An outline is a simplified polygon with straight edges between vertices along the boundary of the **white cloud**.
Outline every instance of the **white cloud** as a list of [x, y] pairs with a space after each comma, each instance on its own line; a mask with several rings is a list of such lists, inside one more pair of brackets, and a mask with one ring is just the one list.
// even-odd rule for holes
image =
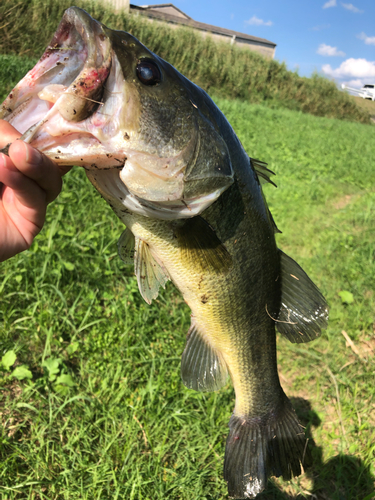
[[352, 4], [341, 3], [342, 6], [346, 9], [351, 11], [355, 13], [363, 13], [364, 11], [356, 7]]
[[252, 18], [244, 22], [246, 23], [246, 24], [259, 26], [263, 25], [265, 26], [269, 26], [273, 25], [273, 22], [271, 21], [267, 21], [267, 22], [263, 20], [258, 18], [254, 15]]
[[360, 79], [354, 79], [352, 80], [341, 82], [345, 85], [349, 87], [360, 89], [361, 88], [364, 86], [364, 80]]
[[363, 32], [356, 36], [360, 39], [363, 40], [364, 40], [365, 44], [370, 45], [375, 45], [375, 36], [371, 37], [369, 37]]
[[326, 24], [322, 25], [318, 25], [312, 28], [310, 29], [314, 31], [319, 31], [321, 30], [330, 28], [330, 24]]
[[342, 51], [337, 50], [337, 47], [333, 47], [323, 43], [318, 47], [317, 54], [324, 56], [334, 56], [345, 57], [346, 54]]
[[322, 8], [324, 9], [337, 6], [336, 0], [328, 0], [323, 6]]
[[322, 71], [328, 75], [334, 78], [341, 79], [366, 79], [375, 80], [375, 61], [368, 61], [362, 58], [358, 59], [350, 58], [341, 63], [341, 64], [337, 69], [333, 69], [330, 64], [326, 64], [322, 66]]

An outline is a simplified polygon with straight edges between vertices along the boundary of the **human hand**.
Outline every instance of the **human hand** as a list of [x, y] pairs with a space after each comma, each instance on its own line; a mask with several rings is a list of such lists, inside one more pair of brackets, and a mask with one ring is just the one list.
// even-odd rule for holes
[[41, 230], [45, 221], [46, 209], [47, 205], [55, 199], [61, 191], [62, 183], [61, 176], [69, 170], [66, 166], [61, 170], [54, 162], [26, 143], [17, 140], [21, 135], [17, 130], [4, 120], [0, 120], [0, 149], [11, 143], [9, 150], [9, 156], [0, 153], [0, 262], [5, 260], [29, 248], [35, 237]]

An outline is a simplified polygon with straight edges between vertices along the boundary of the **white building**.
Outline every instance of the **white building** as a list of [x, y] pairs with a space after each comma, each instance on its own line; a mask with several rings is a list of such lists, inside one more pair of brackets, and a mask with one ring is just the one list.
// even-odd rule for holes
[[101, 0], [109, 4], [116, 10], [119, 10], [148, 17], [151, 21], [167, 23], [172, 27], [187, 26], [198, 31], [204, 36], [211, 35], [214, 40], [227, 42], [238, 46], [242, 48], [247, 48], [258, 53], [267, 58], [274, 59], [276, 44], [268, 40], [227, 29], [199, 22], [194, 20], [171, 3], [151, 5], [137, 6], [129, 4], [129, 0]]

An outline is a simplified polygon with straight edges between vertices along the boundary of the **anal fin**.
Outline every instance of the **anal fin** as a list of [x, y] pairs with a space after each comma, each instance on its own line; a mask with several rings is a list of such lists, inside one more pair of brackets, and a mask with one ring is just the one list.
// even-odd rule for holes
[[226, 364], [220, 352], [210, 345], [209, 343], [199, 331], [193, 323], [188, 333], [186, 346], [182, 356], [181, 365], [181, 375], [184, 385], [189, 388], [198, 391], [214, 391], [218, 390], [226, 384], [228, 377], [228, 372]]
[[292, 259], [283, 252], [279, 250], [280, 262], [280, 272], [281, 302], [280, 309], [276, 321], [276, 326], [279, 332], [285, 336], [293, 343], [299, 343], [308, 342], [313, 340], [321, 335], [321, 331], [327, 327], [328, 317], [328, 307], [325, 299], [319, 290], [299, 265]]

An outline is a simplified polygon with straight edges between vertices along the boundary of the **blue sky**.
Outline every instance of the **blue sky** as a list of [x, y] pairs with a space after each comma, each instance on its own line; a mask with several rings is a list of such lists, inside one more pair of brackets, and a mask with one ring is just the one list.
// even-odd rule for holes
[[[285, 62], [290, 70], [298, 69], [301, 76], [310, 76], [315, 70], [336, 81], [338, 84], [345, 83], [358, 88], [365, 83], [375, 83], [375, 0], [289, 0], [173, 0], [172, 3], [195, 20], [267, 39], [277, 44], [275, 59]], [[145, 5], [146, 1], [130, 0], [134, 5]], [[149, 5], [163, 2], [153, 1]]]

